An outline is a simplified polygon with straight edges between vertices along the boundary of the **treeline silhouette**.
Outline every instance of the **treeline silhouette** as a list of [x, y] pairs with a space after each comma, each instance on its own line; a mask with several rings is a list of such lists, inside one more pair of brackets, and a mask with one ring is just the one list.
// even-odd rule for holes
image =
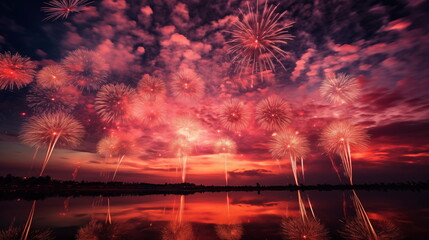
[[372, 190], [381, 191], [394, 190], [419, 191], [429, 189], [429, 180], [425, 182], [420, 181], [418, 182], [410, 181], [398, 183], [384, 183], [360, 184], [350, 185], [346, 184], [332, 185], [328, 184], [306, 185], [300, 185], [298, 186], [291, 184], [283, 186], [264, 186], [257, 183], [252, 186], [248, 185], [240, 186], [213, 186], [198, 185], [190, 183], [168, 183], [162, 184], [114, 182], [65, 181], [52, 179], [50, 176], [40, 177], [19, 177], [8, 174], [6, 177], [0, 176], [0, 193], [2, 193], [0, 199], [13, 199], [17, 197], [23, 198], [34, 199], [56, 196], [94, 196], [101, 195], [110, 196], [133, 195], [164, 194], [191, 194], [199, 192], [249, 191], [256, 191], [259, 193], [262, 191], [279, 191], [316, 190], [320, 191], [347, 190], [353, 189], [358, 190]]

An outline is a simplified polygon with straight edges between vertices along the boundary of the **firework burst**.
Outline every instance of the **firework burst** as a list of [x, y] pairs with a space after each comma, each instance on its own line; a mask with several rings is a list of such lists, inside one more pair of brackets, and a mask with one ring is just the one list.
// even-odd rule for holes
[[131, 88], [123, 84], [108, 84], [103, 86], [99, 91], [96, 96], [95, 103], [95, 108], [97, 112], [103, 121], [110, 123], [112, 122], [117, 123], [121, 123], [128, 120], [131, 116], [130, 110], [133, 100], [135, 96], [135, 91]]
[[[266, 0], [262, 13], [257, 5], [256, 10], [248, 4], [248, 14], [241, 13], [242, 17], [234, 26], [230, 32], [233, 38], [228, 42], [230, 46], [228, 53], [232, 56], [232, 62], [235, 66], [235, 71], [241, 73], [250, 67], [252, 75], [257, 72], [262, 73], [266, 71], [274, 71], [275, 67], [274, 63], [277, 62], [285, 69], [284, 65], [282, 64], [281, 59], [287, 55], [287, 52], [280, 48], [281, 45], [286, 45], [288, 41], [292, 39], [292, 35], [288, 34], [287, 29], [291, 27], [293, 23], [284, 24], [280, 22], [281, 18], [285, 15], [286, 12], [276, 13], [277, 6], [268, 5]], [[253, 88], [253, 79], [251, 85]]]
[[171, 83], [171, 88], [173, 96], [178, 99], [188, 101], [198, 100], [201, 99], [204, 93], [204, 83], [198, 75], [190, 71], [184, 71], [178, 73], [174, 75], [173, 80]]
[[134, 117], [139, 121], [146, 127], [150, 128], [160, 126], [166, 122], [166, 107], [163, 101], [158, 100], [150, 101], [146, 101], [141, 99], [137, 99], [134, 103], [132, 107], [132, 113]]
[[243, 228], [242, 224], [219, 224], [215, 226], [216, 233], [218, 237], [222, 240], [240, 240], [243, 234]]
[[59, 112], [59, 111], [68, 113], [72, 111], [77, 104], [80, 93], [75, 87], [71, 86], [60, 88], [44, 88], [36, 85], [36, 86], [30, 89], [28, 94], [26, 98], [28, 105], [35, 113], [46, 112]]
[[325, 240], [329, 239], [328, 232], [326, 228], [317, 220], [309, 217], [306, 221], [301, 218], [283, 218], [281, 225], [283, 235], [284, 239], [289, 240], [300, 240], [304, 239], [319, 240]]
[[47, 151], [40, 174], [41, 177], [56, 145], [65, 146], [72, 148], [78, 145], [85, 132], [83, 126], [76, 120], [72, 116], [61, 112], [56, 113], [45, 113], [39, 116], [31, 117], [24, 125], [20, 137], [23, 143], [33, 147], [39, 147], [46, 146], [48, 147]]
[[338, 231], [342, 238], [352, 240], [397, 240], [404, 239], [398, 227], [389, 221], [374, 221], [374, 228], [375, 233], [369, 229], [366, 223], [360, 219], [356, 217], [357, 218], [353, 218], [345, 220], [343, 228]]
[[346, 175], [349, 179], [352, 185], [352, 166], [351, 149], [355, 149], [360, 150], [364, 149], [368, 145], [369, 138], [365, 130], [361, 127], [352, 125], [349, 121], [335, 121], [326, 126], [322, 133], [320, 140], [322, 146], [328, 154], [336, 154], [340, 156], [344, 167]]
[[195, 239], [193, 232], [192, 225], [189, 223], [182, 223], [170, 222], [162, 231], [162, 240], [191, 240]]
[[11, 89], [11, 90], [15, 88], [19, 89], [23, 87], [32, 82], [35, 72], [36, 65], [27, 57], [22, 56], [17, 53], [13, 55], [9, 52], [4, 52], [6, 53], [0, 54], [0, 89]]
[[343, 73], [339, 73], [334, 76], [327, 77], [322, 83], [320, 89], [321, 96], [327, 101], [334, 104], [340, 104], [349, 103], [355, 101], [358, 97], [360, 93], [360, 88], [357, 79]]
[[220, 119], [221, 123], [223, 127], [230, 131], [239, 131], [243, 130], [249, 125], [250, 119], [250, 114], [248, 110], [243, 103], [235, 100], [229, 100], [224, 103], [221, 110]]
[[259, 125], [264, 129], [270, 131], [277, 131], [285, 128], [291, 121], [291, 114], [289, 104], [279, 97], [275, 96], [271, 96], [259, 102], [256, 108], [256, 114], [255, 118]]
[[69, 15], [70, 13], [75, 12], [79, 12], [83, 10], [85, 6], [87, 6], [90, 2], [87, 0], [49, 0], [51, 1], [44, 3], [47, 5], [41, 8], [41, 10], [47, 14], [47, 17], [43, 20], [51, 20], [66, 19]]
[[45, 88], [52, 88], [61, 87], [68, 84], [68, 83], [70, 79], [65, 68], [63, 66], [59, 65], [50, 65], [41, 69], [38, 73], [36, 77], [38, 85]]
[[309, 144], [306, 138], [298, 133], [288, 129], [289, 130], [284, 130], [273, 137], [270, 143], [270, 151], [274, 159], [283, 159], [288, 157], [290, 159], [296, 185], [299, 185], [298, 177], [297, 172], [297, 159], [300, 159], [301, 163], [302, 176], [304, 179], [304, 165], [303, 161], [305, 156], [309, 153], [310, 149], [309, 148]]
[[140, 96], [142, 96], [144, 100], [148, 100], [153, 101], [158, 99], [162, 99], [165, 97], [166, 91], [166, 87], [165, 83], [161, 79], [147, 75], [144, 75], [142, 79], [139, 81], [137, 89]]
[[119, 239], [123, 239], [119, 230], [119, 226], [116, 224], [112, 224], [107, 222], [103, 222], [92, 219], [88, 224], [80, 228], [77, 233], [76, 238], [78, 240], [102, 239], [111, 240]]
[[118, 170], [126, 155], [131, 153], [135, 146], [135, 144], [131, 141], [127, 139], [121, 138], [117, 136], [113, 135], [109, 136], [101, 139], [97, 145], [97, 153], [102, 156], [104, 157], [113, 158], [118, 158], [116, 168], [113, 175], [112, 180], [113, 182], [115, 178]]
[[237, 147], [235, 142], [229, 138], [221, 138], [215, 142], [214, 149], [215, 153], [217, 153], [222, 157], [224, 161], [225, 177], [225, 184], [228, 185], [228, 172], [227, 163], [230, 156], [230, 155], [235, 153]]
[[79, 88], [88, 90], [97, 89], [104, 83], [109, 71], [109, 67], [101, 56], [95, 52], [83, 49], [77, 49], [77, 50], [70, 52], [67, 57], [63, 60], [63, 64], [71, 78], [71, 82]]

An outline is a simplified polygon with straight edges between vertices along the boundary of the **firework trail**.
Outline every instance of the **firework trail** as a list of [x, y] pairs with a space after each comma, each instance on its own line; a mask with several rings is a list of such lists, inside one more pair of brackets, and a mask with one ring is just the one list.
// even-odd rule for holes
[[105, 222], [106, 223], [112, 224], [111, 214], [110, 207], [110, 198], [108, 198], [107, 201], [107, 212]]
[[336, 104], [350, 103], [356, 100], [360, 93], [360, 88], [357, 79], [343, 73], [339, 73], [334, 76], [330, 76], [325, 79], [322, 83], [320, 89], [321, 96], [327, 101], [331, 103]]
[[235, 153], [237, 147], [235, 142], [229, 138], [221, 138], [215, 142], [214, 148], [214, 152], [219, 154], [223, 159], [224, 160], [225, 178], [225, 185], [228, 185], [228, 172], [227, 163], [230, 156], [230, 155]]
[[171, 147], [173, 151], [176, 155], [178, 162], [176, 166], [176, 173], [177, 175], [178, 167], [180, 167], [182, 171], [182, 176], [181, 176], [183, 184], [186, 180], [186, 166], [189, 154], [192, 152], [192, 146], [191, 142], [186, 139], [182, 137], [181, 137], [176, 140], [172, 142], [172, 146]]
[[109, 67], [101, 56], [95, 52], [83, 49], [77, 49], [77, 50], [70, 52], [66, 58], [61, 62], [66, 69], [70, 77], [71, 82], [79, 88], [84, 89], [90, 90], [97, 89], [104, 83], [107, 76], [109, 72]]
[[274, 159], [283, 159], [288, 157], [290, 160], [293, 173], [296, 185], [299, 185], [297, 170], [297, 159], [300, 159], [301, 165], [302, 176], [304, 179], [304, 165], [303, 163], [304, 157], [310, 152], [308, 140], [303, 136], [289, 129], [282, 131], [274, 136], [273, 137], [270, 143], [270, 151]]
[[[175, 213], [174, 220], [167, 225], [162, 231], [162, 239], [165, 240], [191, 240], [195, 239], [192, 228], [192, 225], [183, 221], [184, 208], [185, 204], [185, 196], [181, 194], [180, 198], [180, 202], [179, 209], [176, 216], [176, 214]], [[175, 207], [173, 207], [173, 212], [175, 211]]]
[[142, 96], [144, 100], [154, 101], [158, 99], [164, 99], [166, 94], [166, 87], [165, 83], [161, 79], [147, 75], [145, 74], [142, 78], [138, 83], [137, 89], [140, 96]]
[[201, 99], [204, 93], [204, 83], [198, 75], [190, 71], [183, 71], [174, 75], [173, 79], [171, 83], [171, 88], [173, 96], [178, 99], [185, 101], [195, 101]]
[[17, 53], [13, 55], [9, 52], [4, 53], [0, 54], [0, 89], [5, 90], [9, 89], [12, 90], [15, 88], [19, 89], [23, 87], [32, 82], [35, 74], [35, 70], [36, 66], [28, 57], [24, 57]]
[[289, 104], [279, 97], [277, 96], [271, 96], [259, 102], [256, 108], [256, 114], [255, 118], [259, 125], [264, 129], [270, 131], [276, 131], [281, 130], [288, 126], [291, 121], [291, 114]]
[[224, 128], [225, 128], [230, 131], [240, 131], [246, 129], [246, 128], [249, 124], [250, 120], [250, 114], [248, 110], [242, 102], [235, 100], [229, 100], [224, 103], [221, 110], [220, 117], [220, 121]]
[[41, 10], [47, 14], [47, 17], [43, 20], [52, 20], [54, 21], [60, 19], [66, 19], [69, 15], [70, 13], [75, 12], [79, 12], [83, 10], [85, 6], [87, 6], [90, 2], [87, 0], [50, 0], [49, 2], [45, 2], [46, 6], [42, 7]]
[[72, 174], [72, 181], [75, 181], [79, 170], [81, 166], [80, 167], [80, 163], [78, 163], [74, 170]]
[[186, 180], [186, 173], [188, 156], [191, 151], [194, 144], [199, 138], [201, 130], [201, 126], [199, 122], [194, 118], [190, 116], [180, 116], [175, 119], [174, 125], [176, 133], [177, 140], [173, 142], [173, 150], [175, 150], [181, 166], [182, 170], [182, 182], [184, 183]]
[[355, 191], [353, 189], [352, 194], [352, 199], [354, 207], [356, 211], [356, 217], [347, 219], [346, 218], [344, 227], [338, 231], [343, 238], [353, 240], [378, 240], [382, 239], [397, 240], [403, 239], [398, 227], [393, 224], [392, 222], [388, 221], [374, 220], [370, 220], [362, 204]]
[[117, 135], [110, 135], [112, 136], [105, 137], [100, 140], [97, 145], [97, 153], [102, 156], [105, 157], [114, 158], [118, 158], [117, 163], [112, 179], [113, 182], [115, 178], [118, 170], [126, 155], [131, 153], [133, 149], [135, 146], [134, 142], [124, 138], [116, 136]]
[[70, 80], [70, 78], [68, 74], [66, 69], [63, 66], [59, 65], [51, 65], [44, 67], [40, 70], [36, 76], [36, 78], [37, 84], [44, 88], [56, 88], [61, 87], [68, 84]]
[[72, 148], [77, 146], [85, 133], [83, 126], [69, 114], [59, 112], [57, 113], [45, 113], [38, 116], [32, 117], [24, 124], [20, 137], [23, 143], [33, 147], [39, 147], [46, 146], [48, 147], [41, 171], [39, 175], [41, 177], [56, 145], [65, 146]]
[[131, 118], [131, 106], [133, 103], [135, 95], [135, 90], [123, 84], [108, 84], [101, 87], [95, 98], [95, 108], [98, 114], [102, 120], [108, 123], [121, 123], [126, 121]]
[[71, 86], [64, 87], [58, 88], [44, 88], [37, 85], [30, 89], [28, 94], [26, 98], [28, 105], [35, 113], [53, 112], [71, 112], [75, 107], [77, 105], [80, 93], [75, 87]]
[[159, 100], [147, 101], [140, 99], [134, 101], [131, 107], [132, 116], [139, 121], [146, 127], [151, 128], [159, 126], [165, 123], [167, 114], [166, 107], [165, 103]]
[[[231, 31], [232, 39], [228, 42], [230, 46], [228, 52], [232, 57], [232, 63], [236, 66], [234, 70], [240, 74], [247, 69], [251, 68], [251, 74], [258, 72], [262, 75], [263, 72], [270, 71], [274, 71], [275, 67], [274, 62], [278, 63], [285, 69], [280, 59], [286, 56], [287, 52], [280, 48], [280, 45], [286, 45], [288, 41], [292, 39], [292, 35], [287, 33], [287, 29], [292, 26], [293, 23], [283, 24], [279, 21], [287, 12], [276, 13], [277, 7], [272, 5], [268, 6], [267, 0], [261, 13], [258, 6], [255, 9], [248, 4], [248, 13], [244, 14], [241, 10], [241, 19], [236, 23]], [[253, 87], [253, 78], [250, 86]]]
[[340, 121], [335, 121], [326, 126], [322, 133], [320, 140], [322, 146], [328, 154], [336, 154], [340, 156], [344, 167], [346, 176], [349, 178], [350, 184], [353, 184], [352, 167], [351, 149], [362, 149], [366, 147], [368, 143], [369, 138], [365, 130], [361, 127], [352, 125], [350, 122], [344, 120]]
[[26, 240], [28, 237], [31, 227], [33, 220], [35, 209], [36, 204], [36, 200], [34, 200], [28, 217], [25, 225], [20, 239], [22, 240]]

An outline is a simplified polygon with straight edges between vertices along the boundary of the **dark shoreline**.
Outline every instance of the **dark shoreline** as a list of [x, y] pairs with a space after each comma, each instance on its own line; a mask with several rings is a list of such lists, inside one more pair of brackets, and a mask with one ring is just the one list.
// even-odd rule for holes
[[36, 178], [37, 177], [26, 178], [10, 176], [0, 177], [0, 200], [14, 199], [19, 198], [35, 200], [50, 197], [87, 196], [96, 196], [100, 195], [107, 196], [140, 195], [162, 194], [166, 195], [168, 194], [183, 195], [207, 192], [253, 191], [259, 193], [265, 191], [316, 191], [355, 190], [378, 191], [386, 191], [390, 190], [399, 191], [416, 191], [429, 190], [429, 181], [421, 182], [385, 183], [363, 184], [348, 185], [348, 184], [331, 185], [327, 184], [307, 185], [303, 185], [297, 186], [292, 184], [284, 186], [262, 186], [258, 184], [254, 186], [212, 186], [196, 185], [191, 183], [175, 184], [124, 183], [122, 182], [84, 182], [52, 180], [49, 176]]

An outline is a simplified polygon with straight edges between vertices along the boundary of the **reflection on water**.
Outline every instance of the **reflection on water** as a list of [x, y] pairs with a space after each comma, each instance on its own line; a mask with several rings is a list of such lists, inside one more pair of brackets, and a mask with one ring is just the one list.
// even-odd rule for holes
[[348, 239], [352, 240], [363, 239], [369, 240], [427, 239], [429, 231], [426, 227], [429, 223], [428, 192], [379, 192], [353, 191], [339, 192], [298, 191], [296, 192], [263, 192], [259, 195], [253, 192], [208, 193], [188, 195], [151, 195], [145, 196], [48, 198], [43, 200], [29, 201], [19, 199], [12, 201], [0, 201], [0, 239], [77, 239], [81, 240], [98, 239], [158, 239], [167, 240], [218, 239], [227, 240], [250, 239]]

